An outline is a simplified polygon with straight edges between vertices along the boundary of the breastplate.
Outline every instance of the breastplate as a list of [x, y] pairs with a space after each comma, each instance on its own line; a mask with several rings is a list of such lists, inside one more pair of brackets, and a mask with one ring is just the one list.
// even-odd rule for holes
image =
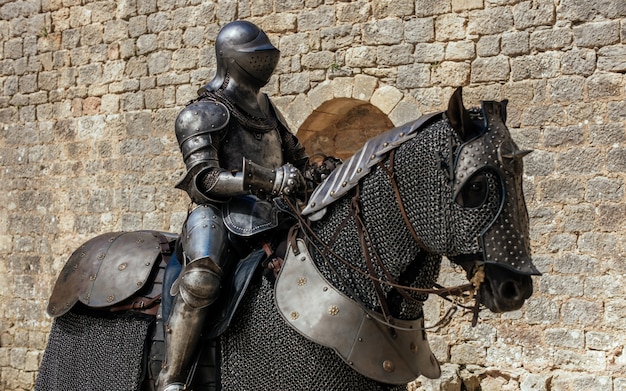
[[219, 158], [222, 168], [229, 170], [241, 170], [243, 158], [250, 159], [255, 163], [268, 168], [280, 167], [283, 163], [282, 142], [279, 132], [277, 128], [262, 132], [254, 130], [245, 129], [237, 120], [231, 119], [228, 130], [221, 141], [220, 146]]

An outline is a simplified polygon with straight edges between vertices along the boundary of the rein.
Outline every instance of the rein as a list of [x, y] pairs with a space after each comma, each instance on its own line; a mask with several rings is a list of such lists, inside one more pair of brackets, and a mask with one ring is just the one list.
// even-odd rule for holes
[[[372, 281], [385, 320], [384, 324], [393, 327], [393, 318], [390, 314], [387, 301], [384, 296], [382, 286], [388, 286], [393, 288], [407, 300], [422, 302], [407, 293], [434, 294], [463, 308], [471, 309], [458, 302], [473, 299], [485, 274], [480, 268], [475, 274], [470, 283], [448, 288], [435, 284], [433, 288], [417, 288], [400, 284], [394, 279], [384, 265], [378, 252], [372, 247], [372, 251], [377, 265], [383, 273], [386, 279], [384, 280], [376, 276], [375, 266], [370, 251], [368, 251], [367, 242], [372, 242], [363, 220], [360, 208], [359, 191], [357, 186], [356, 193], [351, 202], [351, 211], [338, 226], [329, 243], [325, 243], [311, 228], [306, 218], [302, 216], [299, 209], [287, 197], [283, 198], [298, 221], [303, 233], [308, 241], [322, 257], [329, 268], [340, 280], [345, 283], [344, 279], [332, 265], [328, 259], [329, 254], [356, 273]], [[367, 271], [360, 269], [335, 252], [332, 247], [339, 233], [351, 218], [355, 220], [362, 252], [367, 266]], [[403, 220], [413, 239], [422, 250], [427, 251], [427, 247], [422, 243], [410, 222], [403, 203], [393, 169], [394, 149], [390, 153], [390, 168], [385, 167], [380, 161], [378, 164], [388, 176], [395, 194]], [[440, 321], [427, 328], [443, 327], [451, 321], [451, 317], [456, 311], [456, 307], [451, 307]], [[474, 314], [472, 324], [476, 324], [479, 308], [479, 304], [477, 300], [472, 309]], [[365, 308], [365, 304], [359, 302], [357, 295], [351, 292], [354, 300]], [[454, 296], [459, 299], [453, 299], [448, 296]], [[477, 275], [483, 276], [478, 279]], [[466, 296], [465, 292], [469, 292]]]

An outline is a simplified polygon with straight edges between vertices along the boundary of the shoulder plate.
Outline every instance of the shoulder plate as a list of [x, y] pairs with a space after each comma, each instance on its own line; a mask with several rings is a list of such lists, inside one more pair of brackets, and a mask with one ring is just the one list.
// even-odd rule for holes
[[72, 308], [78, 301], [92, 308], [102, 308], [114, 305], [124, 300], [143, 288], [157, 262], [159, 255], [169, 251], [168, 241], [176, 239], [170, 234], [147, 231], [137, 232], [116, 232], [103, 234], [87, 241], [71, 255], [56, 281], [47, 310], [49, 315], [53, 317], [61, 316]]
[[228, 124], [230, 117], [229, 111], [224, 104], [213, 100], [198, 100], [187, 105], [179, 114], [175, 123], [175, 130], [178, 142], [182, 146], [189, 138], [216, 131], [223, 129]]
[[422, 116], [417, 120], [395, 128], [367, 141], [363, 148], [356, 153], [333, 171], [313, 192], [307, 205], [302, 214], [311, 215], [321, 210], [344, 195], [351, 189], [356, 186], [361, 179], [370, 172], [372, 167], [384, 158], [387, 153], [416, 136], [420, 128], [425, 125], [428, 121], [441, 113], [433, 113]]

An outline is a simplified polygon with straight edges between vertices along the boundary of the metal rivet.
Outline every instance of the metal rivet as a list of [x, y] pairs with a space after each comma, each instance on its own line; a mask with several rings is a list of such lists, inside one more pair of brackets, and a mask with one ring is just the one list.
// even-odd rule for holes
[[335, 305], [331, 305], [328, 310], [329, 314], [332, 316], [336, 316], [339, 312], [339, 307]]
[[307, 283], [307, 279], [304, 277], [300, 277], [297, 282], [298, 285], [301, 286], [305, 285]]
[[294, 311], [290, 313], [290, 318], [293, 320], [297, 320], [299, 317], [299, 313], [296, 311]]
[[393, 362], [389, 360], [385, 360], [382, 365], [384, 370], [384, 371], [389, 373], [394, 371], [395, 369], [394, 363]]
[[126, 269], [128, 265], [126, 264], [128, 263], [123, 263], [118, 266], [118, 270], [120, 270], [121, 271]]

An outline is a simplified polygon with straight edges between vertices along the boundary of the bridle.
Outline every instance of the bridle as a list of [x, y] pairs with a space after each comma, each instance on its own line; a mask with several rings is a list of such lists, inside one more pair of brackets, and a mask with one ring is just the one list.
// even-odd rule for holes
[[[476, 324], [479, 310], [479, 288], [484, 279], [484, 266], [480, 265], [474, 268], [470, 283], [452, 287], [444, 287], [435, 283], [432, 288], [418, 288], [400, 284], [391, 275], [374, 246], [367, 247], [368, 242], [372, 243], [371, 237], [365, 225], [360, 206], [359, 187], [357, 186], [350, 203], [350, 213], [342, 220], [329, 240], [325, 241], [315, 233], [306, 219], [301, 215], [300, 210], [291, 200], [285, 197], [285, 201], [298, 221], [299, 230], [293, 229], [289, 241], [294, 249], [296, 231], [300, 232], [308, 243], [320, 254], [328, 268], [343, 282], [345, 287], [349, 289], [342, 276], [331, 263], [327, 256], [331, 255], [352, 271], [368, 279], [373, 283], [376, 297], [380, 305], [384, 324], [390, 327], [394, 327], [394, 319], [390, 312], [388, 303], [383, 290], [383, 286], [394, 288], [402, 297], [409, 301], [423, 303], [409, 294], [409, 292], [419, 294], [436, 295], [454, 304], [436, 324], [427, 328], [443, 327], [448, 324], [459, 307], [472, 310], [473, 314], [472, 326]], [[362, 254], [365, 260], [367, 271], [361, 269], [352, 264], [333, 250], [333, 244], [340, 233], [351, 219], [355, 222]], [[389, 168], [381, 162], [377, 164], [386, 173], [396, 198], [403, 221], [415, 242], [423, 251], [430, 252], [418, 236], [408, 217], [395, 176], [393, 164], [395, 150], [391, 150], [389, 157]], [[360, 302], [357, 295], [350, 291], [353, 299], [365, 309], [369, 311], [364, 303]], [[474, 298], [475, 304], [471, 307], [463, 305]], [[382, 272], [384, 279], [378, 277], [376, 271], [377, 266]]]

